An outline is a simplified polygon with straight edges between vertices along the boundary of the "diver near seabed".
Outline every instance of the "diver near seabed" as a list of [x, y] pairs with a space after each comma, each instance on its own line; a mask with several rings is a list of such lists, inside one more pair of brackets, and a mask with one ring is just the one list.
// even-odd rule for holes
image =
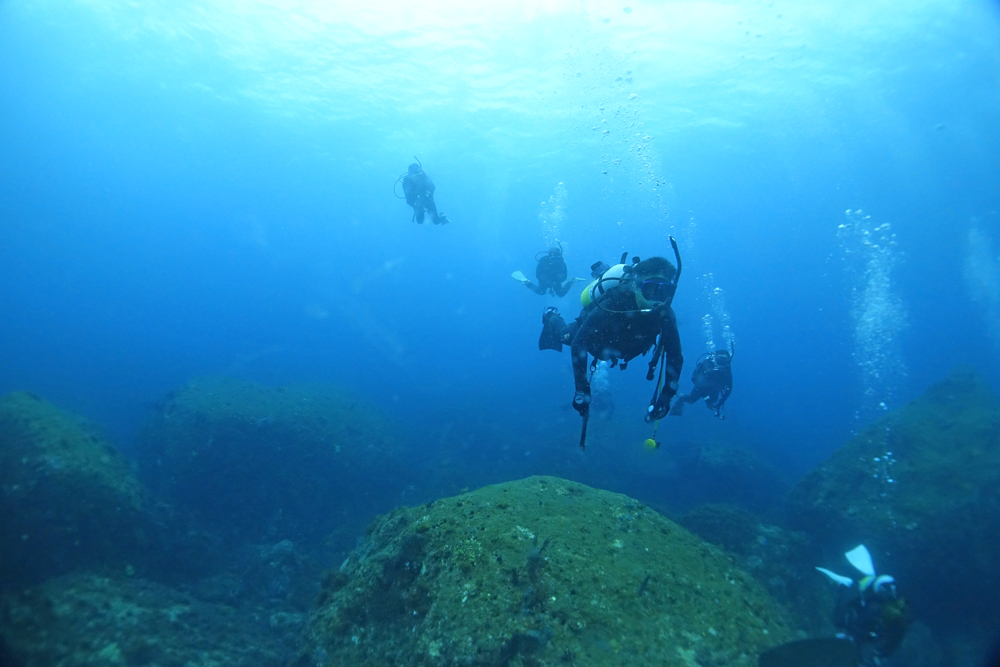
[[724, 419], [722, 412], [726, 401], [731, 393], [733, 384], [731, 365], [733, 352], [723, 349], [719, 349], [714, 352], [704, 353], [698, 360], [691, 377], [693, 388], [688, 394], [679, 394], [676, 401], [670, 411], [670, 416], [679, 416], [683, 414], [685, 404], [692, 404], [703, 398], [707, 407], [714, 412], [716, 417]]
[[[561, 351], [564, 344], [571, 346], [575, 391], [572, 406], [583, 418], [580, 447], [585, 448], [591, 398], [590, 376], [596, 369], [598, 361], [607, 361], [611, 367], [618, 365], [624, 370], [630, 361], [654, 348], [646, 376], [648, 381], [658, 380], [645, 417], [647, 422], [657, 422], [668, 413], [683, 363], [680, 339], [675, 316], [671, 306], [681, 271], [681, 260], [676, 241], [670, 237], [677, 264], [676, 268], [665, 258], [653, 257], [643, 261], [634, 256], [630, 265], [626, 263], [627, 253], [623, 254], [620, 264], [605, 269], [581, 294], [582, 312], [568, 326], [555, 307], [546, 308], [542, 317], [543, 327], [539, 340], [539, 349]], [[604, 266], [596, 264], [592, 268], [595, 273]], [[660, 364], [659, 379], [655, 368]]]
[[399, 176], [395, 184], [402, 184], [403, 198], [396, 194], [397, 198], [405, 199], [407, 204], [413, 208], [413, 219], [420, 225], [424, 222], [425, 214], [429, 213], [434, 224], [446, 224], [450, 221], [443, 212], [439, 213], [434, 200], [435, 185], [430, 178], [422, 169], [422, 164], [418, 158], [414, 157], [416, 162], [408, 166], [408, 172]]
[[835, 612], [834, 623], [841, 631], [840, 636], [851, 639], [859, 649], [861, 665], [879, 665], [883, 659], [896, 651], [902, 642], [911, 621], [909, 610], [905, 600], [897, 591], [894, 577], [887, 575], [877, 575], [870, 554], [863, 544], [844, 554], [852, 566], [864, 575], [858, 582], [823, 568], [815, 568], [843, 587]]
[[585, 280], [580, 278], [571, 278], [567, 280], [568, 272], [564, 258], [561, 244], [557, 241], [555, 246], [535, 254], [537, 264], [535, 273], [538, 284], [533, 283], [520, 271], [512, 272], [512, 277], [520, 282], [530, 290], [540, 295], [550, 292], [553, 296], [564, 297], [575, 282]]
[[759, 658], [759, 667], [876, 667], [899, 648], [912, 620], [906, 601], [897, 591], [894, 578], [888, 575], [877, 575], [870, 554], [863, 544], [844, 554], [848, 561], [864, 576], [858, 581], [820, 567], [815, 568], [841, 586], [833, 621], [838, 630], [837, 636], [795, 641], [765, 651]]

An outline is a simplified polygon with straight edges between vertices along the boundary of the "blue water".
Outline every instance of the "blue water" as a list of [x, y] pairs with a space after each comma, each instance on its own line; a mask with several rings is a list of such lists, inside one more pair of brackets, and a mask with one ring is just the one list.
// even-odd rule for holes
[[[722, 422], [697, 405], [659, 425], [663, 444], [699, 439], [743, 446], [792, 475], [809, 468], [878, 414], [918, 395], [957, 364], [974, 363], [996, 388], [1000, 379], [1000, 6], [984, 0], [797, 2], [695, 2], [397, 3], [3, 0], [0, 17], [0, 392], [25, 388], [100, 422], [126, 452], [154, 401], [198, 375], [227, 374], [268, 384], [329, 380], [371, 399], [400, 424], [414, 460], [466, 466], [470, 485], [495, 478], [498, 458], [507, 477], [552, 470], [568, 461], [605, 487], [654, 495], [668, 464], [640, 446], [651, 431], [642, 419], [651, 389], [641, 363], [610, 376], [617, 414], [592, 429], [590, 450], [581, 460], [568, 353], [538, 352], [536, 344], [544, 305], [576, 315], [578, 290], [563, 299], [533, 295], [508, 277], [517, 268], [532, 276], [534, 254], [560, 239], [573, 275], [586, 276], [591, 263], [629, 254], [670, 256], [668, 234], [679, 241], [685, 268], [675, 303], [685, 352], [684, 390], [694, 361], [713, 342], [735, 339], [735, 388]], [[447, 226], [415, 225], [392, 185], [416, 155], [437, 185], [437, 204], [453, 222]], [[885, 237], [875, 251], [864, 238]]]

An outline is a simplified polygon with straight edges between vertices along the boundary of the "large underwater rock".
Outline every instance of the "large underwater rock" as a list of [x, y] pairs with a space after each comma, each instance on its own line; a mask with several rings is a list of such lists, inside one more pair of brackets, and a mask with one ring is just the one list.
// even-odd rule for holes
[[791, 632], [784, 611], [749, 577], [713, 547], [635, 500], [557, 478], [533, 477], [390, 513], [374, 521], [361, 545], [338, 570], [329, 574], [307, 629], [307, 645], [296, 666], [341, 665], [445, 667], [455, 665], [508, 666], [723, 666], [755, 665], [759, 651], [789, 639]]
[[869, 426], [798, 483], [789, 497], [789, 516], [794, 525], [813, 534], [835, 555], [863, 541], [871, 550], [878, 568], [895, 576], [923, 619], [941, 624], [956, 618], [998, 619], [1000, 591], [1000, 441], [1000, 403], [982, 378], [969, 368], [959, 368], [945, 380], [932, 386], [923, 396]]
[[821, 559], [822, 552], [814, 540], [804, 533], [765, 523], [752, 513], [735, 505], [709, 503], [700, 505], [678, 519], [680, 524], [703, 539], [725, 550], [739, 567], [754, 577], [774, 599], [794, 613], [797, 627], [814, 635], [833, 634], [832, 611], [835, 605], [834, 591], [825, 577], [819, 576], [814, 567]]
[[113, 578], [81, 573], [57, 577], [38, 587], [0, 597], [0, 635], [7, 645], [8, 657], [24, 667], [141, 667], [191, 667], [197, 665], [220, 667], [283, 667], [296, 650], [304, 616], [278, 608], [249, 608], [202, 601], [182, 591], [141, 579]]
[[194, 513], [200, 520], [229, 539], [241, 543], [287, 539], [313, 546], [337, 531], [350, 541], [363, 530], [364, 519], [398, 504], [406, 475], [400, 465], [395, 435], [387, 419], [374, 408], [334, 386], [305, 384], [285, 387], [270, 387], [235, 379], [207, 377], [192, 382], [169, 397], [138, 434], [138, 452], [141, 474], [155, 491], [162, 494], [173, 503]]
[[160, 511], [131, 471], [128, 463], [112, 445], [84, 426], [84, 421], [29, 393], [19, 392], [0, 397], [0, 579], [0, 587], [7, 588], [29, 584], [47, 577], [83, 568], [124, 571], [126, 567], [139, 570], [161, 554], [161, 538], [165, 528]]

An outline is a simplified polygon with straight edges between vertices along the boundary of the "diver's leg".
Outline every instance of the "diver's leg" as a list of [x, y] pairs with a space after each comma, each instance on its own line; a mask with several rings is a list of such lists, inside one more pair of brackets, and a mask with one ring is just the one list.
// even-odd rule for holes
[[424, 222], [425, 212], [423, 207], [416, 203], [413, 207], [415, 220], [418, 224], [422, 224]]
[[697, 388], [693, 388], [690, 394], [680, 394], [676, 395], [675, 400], [669, 412], [669, 415], [674, 416], [679, 416], [683, 415], [685, 404], [692, 404], [702, 398], [702, 395]]
[[441, 224], [433, 195], [429, 194], [424, 199], [424, 207], [431, 215], [431, 219], [434, 224]]
[[523, 284], [530, 290], [538, 294], [543, 295], [546, 293], [546, 289], [540, 285], [536, 285], [526, 280]]
[[719, 391], [710, 391], [705, 393], [705, 402], [707, 407], [712, 410], [716, 409], [716, 407], [719, 397]]
[[556, 296], [561, 298], [565, 296], [573, 285], [574, 281], [571, 280], [563, 285], [556, 284], [551, 287]]
[[677, 400], [685, 403], [692, 404], [705, 397], [705, 393], [696, 387], [693, 387], [690, 393], [685, 395], [678, 395]]

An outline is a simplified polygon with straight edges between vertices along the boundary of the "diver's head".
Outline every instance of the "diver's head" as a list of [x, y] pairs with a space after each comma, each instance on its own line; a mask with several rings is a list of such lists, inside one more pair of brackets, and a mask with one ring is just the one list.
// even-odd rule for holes
[[562, 251], [561, 247], [556, 246], [548, 249], [548, 255], [551, 257], [562, 257]]
[[672, 263], [663, 257], [652, 257], [632, 266], [633, 284], [637, 305], [644, 310], [651, 310], [671, 303], [676, 286], [673, 281], [676, 274], [676, 269]]
[[714, 355], [715, 361], [718, 366], [728, 366], [731, 361], [731, 355], [729, 351], [724, 349], [720, 349], [715, 351]]
[[421, 172], [421, 166], [416, 163], [411, 163], [408, 168], [408, 174], [413, 175], [417, 174]]
[[882, 596], [895, 598], [898, 594], [896, 589], [895, 580], [892, 576], [886, 575], [880, 575], [875, 577], [871, 585], [874, 592]]

